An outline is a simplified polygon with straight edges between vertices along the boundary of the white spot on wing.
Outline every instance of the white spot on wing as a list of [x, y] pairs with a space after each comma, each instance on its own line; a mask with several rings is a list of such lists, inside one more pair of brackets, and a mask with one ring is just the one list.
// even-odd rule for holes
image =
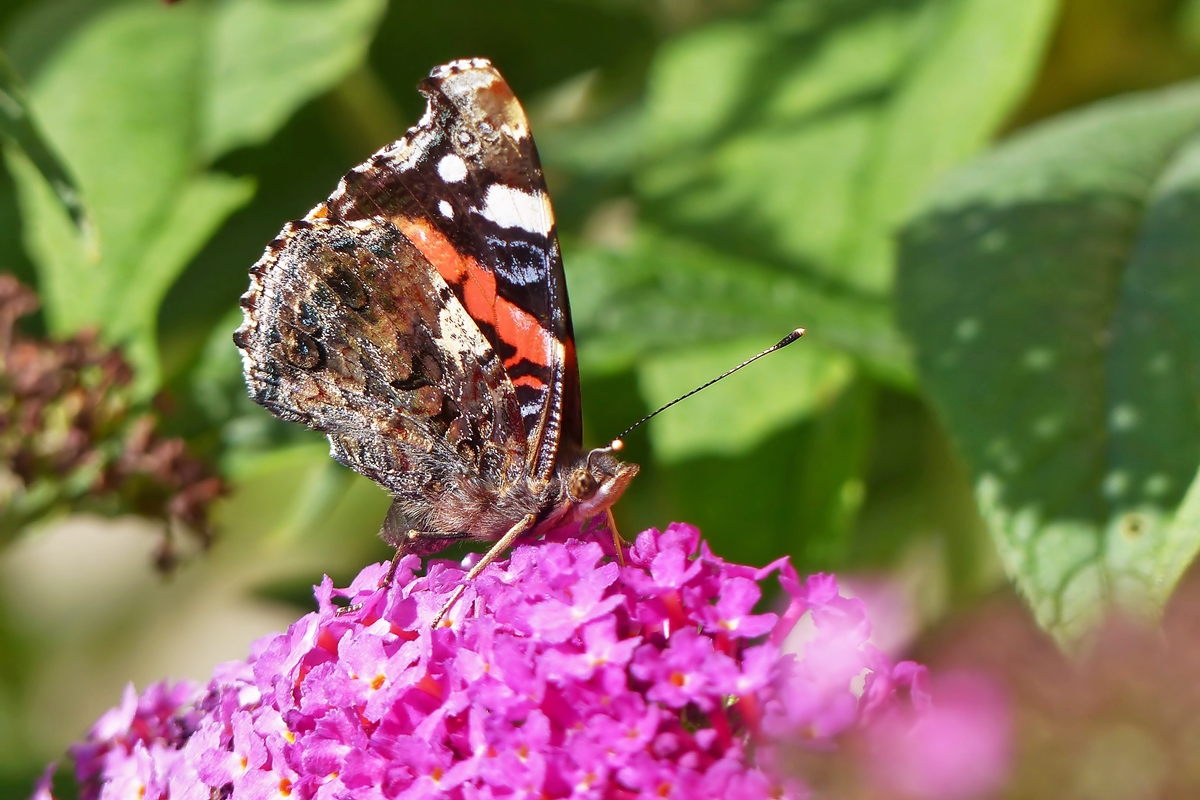
[[[241, 350], [241, 357], [243, 370], [243, 374], [247, 376], [253, 375], [257, 366], [256, 358], [249, 348]], [[246, 326], [244, 325], [239, 330], [240, 333]]]
[[434, 78], [444, 78], [463, 71], [475, 69], [475, 70], [488, 69], [492, 66], [490, 61], [485, 58], [468, 58], [466, 59], [459, 59], [440, 66], [436, 67], [431, 71], [430, 76]]
[[452, 206], [445, 200], [441, 200], [438, 205], [440, 214], [449, 219], [453, 219], [454, 213]]
[[450, 154], [443, 157], [438, 164], [437, 169], [440, 176], [443, 180], [449, 183], [455, 183], [463, 181], [467, 175], [467, 165], [461, 157], [455, 154]]
[[537, 191], [530, 193], [501, 184], [494, 184], [488, 187], [484, 200], [484, 207], [478, 211], [485, 218], [503, 228], [519, 228], [528, 232], [548, 236], [554, 227], [554, 219], [549, 199], [544, 192]]

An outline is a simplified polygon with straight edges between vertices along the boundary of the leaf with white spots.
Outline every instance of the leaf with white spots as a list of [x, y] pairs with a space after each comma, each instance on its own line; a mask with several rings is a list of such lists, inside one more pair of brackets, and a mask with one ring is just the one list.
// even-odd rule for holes
[[900, 239], [899, 319], [917, 345], [919, 374], [975, 476], [978, 501], [1009, 573], [1027, 598], [1040, 624], [1064, 641], [1088, 631], [1110, 603], [1155, 614], [1200, 546], [1200, 532], [1178, 512], [1200, 464], [1200, 209], [1200, 86], [1190, 86], [1103, 103], [1050, 121], [1013, 138], [944, 181]]

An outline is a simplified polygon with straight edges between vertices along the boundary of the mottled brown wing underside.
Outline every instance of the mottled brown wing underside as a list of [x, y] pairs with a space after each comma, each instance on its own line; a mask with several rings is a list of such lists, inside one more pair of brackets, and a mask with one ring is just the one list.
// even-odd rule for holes
[[503, 362], [516, 393], [529, 442], [527, 470], [532, 475], [548, 479], [564, 453], [571, 457], [581, 449], [582, 427], [578, 373], [567, 291], [555, 224], [536, 148], [524, 110], [500, 73], [485, 59], [470, 59], [438, 67], [419, 88], [429, 102], [422, 122], [346, 175], [326, 203], [328, 213], [343, 220], [386, 219], [394, 223], [436, 267]]
[[253, 268], [251, 290], [242, 298], [247, 319], [234, 338], [244, 354], [247, 381], [254, 399], [284, 419], [297, 421], [329, 435], [332, 454], [341, 462], [381, 484], [401, 500], [426, 503], [435, 498], [440, 485], [468, 472], [501, 486], [520, 477], [525, 457], [520, 409], [503, 364], [434, 267], [393, 225], [377, 220], [369, 224], [316, 219], [290, 223]]

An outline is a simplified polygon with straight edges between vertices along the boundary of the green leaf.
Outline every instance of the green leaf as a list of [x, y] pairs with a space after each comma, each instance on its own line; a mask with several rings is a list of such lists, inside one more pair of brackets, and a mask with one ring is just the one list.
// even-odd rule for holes
[[26, 97], [26, 90], [4, 53], [0, 50], [0, 135], [22, 151], [53, 189], [57, 198], [82, 233], [91, 227], [74, 181], [43, 137], [34, 120], [32, 112]]
[[794, 516], [793, 492], [796, 482], [796, 455], [801, 438], [798, 425], [780, 430], [751, 450], [736, 456], [707, 456], [668, 466], [655, 465], [659, 478], [655, 490], [671, 504], [665, 511], [679, 515], [671, 518], [683, 519], [699, 526], [715, 552], [741, 563], [764, 565], [795, 547], [798, 533]]
[[770, 43], [754, 23], [721, 21], [700, 28], [691, 34], [668, 43], [660, 51], [648, 82], [647, 91], [650, 98], [646, 111], [646, 150], [653, 154], [669, 153], [679, 147], [704, 143], [717, 135], [735, 116], [745, 99], [745, 87], [754, 80], [756, 67]]
[[31, 99], [47, 136], [75, 174], [95, 218], [99, 248], [104, 259], [108, 293], [87, 319], [63, 319], [56, 309], [47, 309], [59, 331], [104, 319], [113, 286], [123, 283], [131, 264], [139, 260], [147, 238], [157, 230], [192, 169], [192, 145], [197, 89], [194, 78], [202, 55], [197, 29], [202, 19], [197, 9], [183, 4], [178, 9], [139, 4], [115, 6], [64, 42], [31, 81]]
[[48, 324], [53, 334], [68, 334], [85, 327], [97, 327], [109, 341], [123, 344], [136, 367], [141, 391], [152, 392], [160, 378], [155, 334], [159, 307], [171, 285], [232, 212], [251, 200], [253, 183], [207, 170], [212, 160], [233, 147], [265, 141], [302, 102], [324, 91], [361, 63], [371, 34], [382, 12], [383, 0], [306, 0], [292, 3], [224, 0], [167, 6], [150, 2], [123, 2], [92, 10], [84, 23], [68, 27], [32, 75], [30, 99], [50, 143], [76, 178], [95, 221], [95, 235], [91, 241], [66, 228], [43, 179], [10, 155], [24, 219], [27, 248], [38, 269]]
[[86, 237], [74, 226], [66, 209], [62, 206], [48, 181], [20, 149], [6, 146], [5, 155], [9, 170], [18, 189], [17, 198], [23, 223], [22, 234], [26, 250], [38, 268], [41, 299], [51, 330], [72, 329], [63, 319], [88, 319], [92, 304], [104, 298], [105, 283], [94, 238]]
[[[207, 173], [192, 178], [176, 197], [174, 207], [155, 236], [147, 242], [146, 250], [127, 285], [115, 300], [120, 306], [109, 309], [112, 321], [108, 327], [109, 334], [131, 342], [130, 358], [146, 367], [137, 379], [151, 390], [158, 382], [158, 359], [154, 338], [137, 335], [143, 331], [153, 331], [156, 324], [158, 309], [172, 284], [232, 212], [249, 202], [254, 192], [254, 180], [247, 178], [235, 178], [217, 173]], [[137, 347], [150, 348], [148, 352], [138, 353]]]
[[[96, 223], [95, 248], [66, 230], [47, 200], [48, 194], [26, 170], [14, 169], [27, 231], [27, 246], [38, 269], [48, 325], [53, 334], [68, 334], [85, 327], [98, 327], [109, 340], [125, 343], [146, 387], [151, 389], [156, 372], [154, 329], [157, 306], [138, 305], [139, 300], [155, 303], [183, 266], [176, 260], [148, 261], [157, 239], [168, 229], [194, 242], [177, 210], [195, 178], [193, 145], [198, 89], [195, 79], [201, 63], [200, 9], [124, 4], [97, 14], [87, 26], [75, 30], [46, 61], [32, 83], [31, 98], [51, 142], [75, 174]], [[194, 220], [197, 230], [212, 229], [211, 218]], [[211, 210], [222, 219], [233, 207], [227, 203]]]
[[229, 346], [233, 335], [243, 322], [244, 313], [239, 306], [231, 309], [212, 329], [190, 374], [190, 392], [202, 414], [212, 422], [223, 423], [232, 418], [247, 399], [239, 350]]
[[211, 160], [235, 147], [265, 143], [304, 102], [329, 89], [364, 62], [370, 42], [387, 6], [386, 0], [224, 0], [215, 6], [212, 22], [212, 40], [204, 83], [207, 88], [202, 115], [200, 153]]
[[795, 517], [798, 536], [792, 549], [794, 562], [800, 570], [821, 570], [840, 569], [846, 565], [850, 554], [858, 513], [865, 499], [868, 457], [874, 433], [875, 391], [867, 382], [859, 381], [847, 387], [824, 412], [815, 416], [800, 449], [797, 485], [795, 489]]
[[815, 280], [753, 260], [729, 255], [643, 226], [627, 251], [592, 247], [576, 251], [568, 240], [565, 261], [572, 293], [574, 319], [582, 365], [590, 372], [610, 372], [629, 367], [636, 359], [652, 353], [758, 335], [771, 344], [796, 327], [808, 328], [804, 341], [790, 348], [840, 349], [858, 357], [874, 374], [900, 385], [912, 384], [908, 347], [893, 329], [890, 304], [878, 299], [830, 289]]
[[893, 237], [897, 228], [910, 215], [937, 178], [985, 145], [998, 131], [1035, 78], [1056, 16], [1057, 3], [1052, 0], [1009, 2], [1002, 0], [965, 0], [950, 11], [932, 39], [916, 42], [919, 55], [910, 62], [881, 119], [878, 142], [867, 167], [855, 235], [848, 249], [846, 271], [853, 283], [866, 286], [890, 286], [893, 272]]
[[[650, 422], [650, 438], [659, 462], [672, 463], [705, 454], [738, 455], [755, 447], [774, 431], [811, 415], [834, 399], [854, 374], [853, 361], [843, 353], [802, 340], [686, 400]], [[653, 407], [662, 406], [775, 343], [771, 339], [743, 338], [720, 344], [695, 347], [646, 359], [638, 367], [639, 389]]]
[[1172, 590], [1200, 548], [1200, 474], [1198, 474], [1177, 509], [1164, 538], [1164, 542], [1158, 554], [1157, 564], [1153, 577], [1150, 599], [1160, 607], [1165, 606]]
[[1193, 85], [1101, 104], [1030, 129], [946, 180], [901, 239], [900, 319], [917, 344], [920, 375], [974, 474], [978, 499], [1008, 572], [1029, 601], [1040, 624], [1065, 641], [1086, 632], [1110, 602], [1153, 613], [1196, 552], [1196, 530], [1172, 522], [1200, 461], [1200, 361], [1193, 344], [1200, 339], [1200, 136], [1200, 86]]
[[[851, 354], [868, 373], [900, 387], [912, 386], [912, 371], [908, 348], [895, 331], [887, 297], [892, 283], [894, 230], [937, 177], [984, 145], [1018, 101], [1035, 73], [1057, 3], [1053, 0], [1001, 3], [991, 0], [921, 0], [904, 4], [865, 2], [829, 4], [799, 0], [766, 5], [756, 12], [695, 27], [661, 45], [650, 67], [641, 123], [622, 118], [615, 130], [642, 138], [642, 162], [630, 177], [641, 217], [630, 249], [568, 254], [583, 364], [594, 369], [617, 370], [644, 354], [749, 336], [776, 337], [796, 324], [808, 327], [813, 342]], [[796, 407], [754, 416], [755, 433], [743, 436], [721, 426], [729, 441], [680, 422], [680, 435], [716, 438], [695, 452], [740, 452], [763, 435], [808, 413], [808, 402], [785, 392]], [[557, 142], [550, 150], [591, 180], [611, 180], [619, 160], [603, 158], [604, 168], [588, 169], [583, 135]], [[656, 438], [660, 453], [688, 454], [692, 445]], [[643, 370], [643, 389], [660, 386]]]
[[984, 145], [1020, 98], [1035, 73], [1057, 5], [1053, 0], [1004, 3], [997, 0], [927, 0], [908, 4], [784, 2], [735, 23], [723, 22], [702, 27], [665, 44], [656, 56], [648, 86], [646, 120], [648, 162], [638, 176], [637, 187], [664, 220], [762, 257], [816, 273], [860, 291], [883, 294], [892, 286], [892, 233], [937, 176]]

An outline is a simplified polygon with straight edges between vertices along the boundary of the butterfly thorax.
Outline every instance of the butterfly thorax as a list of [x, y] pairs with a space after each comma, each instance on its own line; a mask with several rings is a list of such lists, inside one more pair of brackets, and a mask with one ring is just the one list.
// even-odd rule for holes
[[[404, 540], [408, 552], [424, 553], [425, 548], [413, 543], [407, 533], [412, 530], [449, 534], [462, 533], [455, 539], [494, 540], [530, 513], [538, 520], [529, 533], [533, 535], [561, 526], [579, 523], [603, 513], [618, 499], [638, 471], [638, 465], [622, 462], [602, 450], [574, 454], [561, 460], [557, 470], [547, 479], [524, 475], [511, 482], [486, 478], [477, 472], [429, 471], [440, 476], [428, 486], [425, 499], [417, 501], [396, 500], [384, 526], [383, 537], [395, 546]], [[423, 540], [428, 546], [428, 552], [437, 552], [445, 543], [431, 538]]]

